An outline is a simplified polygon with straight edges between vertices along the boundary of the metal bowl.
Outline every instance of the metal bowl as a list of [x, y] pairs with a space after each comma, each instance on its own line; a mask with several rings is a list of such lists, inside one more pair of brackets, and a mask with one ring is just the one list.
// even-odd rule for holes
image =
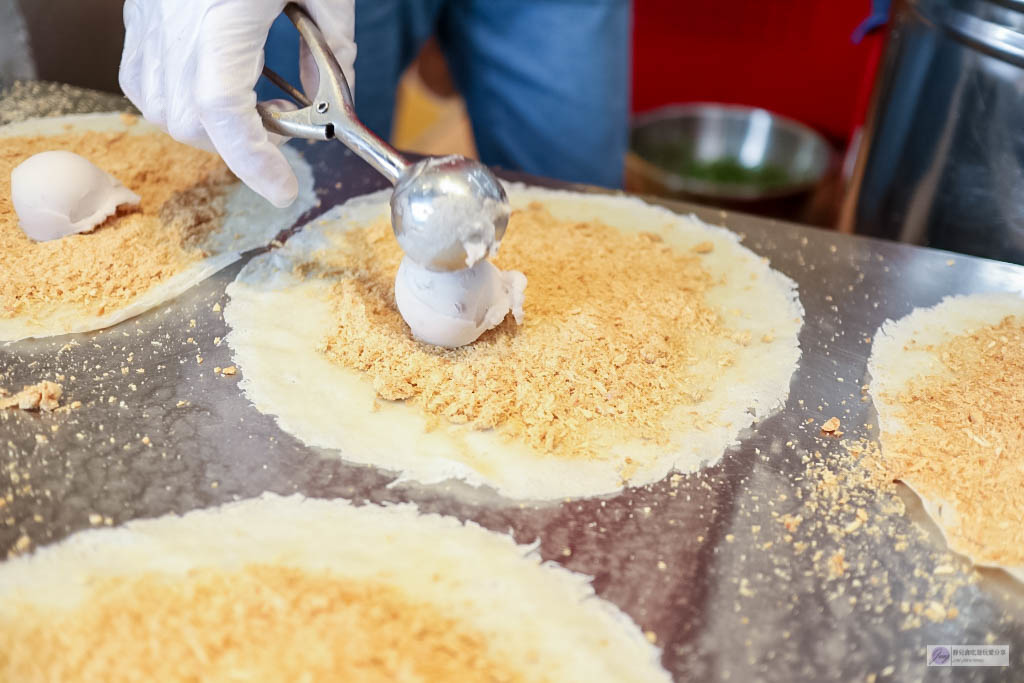
[[631, 150], [627, 160], [627, 175], [641, 190], [657, 194], [727, 200], [750, 201], [791, 196], [811, 189], [823, 179], [831, 163], [832, 151], [827, 141], [808, 126], [762, 109], [741, 106], [700, 103], [665, 107], [636, 117], [631, 130]]

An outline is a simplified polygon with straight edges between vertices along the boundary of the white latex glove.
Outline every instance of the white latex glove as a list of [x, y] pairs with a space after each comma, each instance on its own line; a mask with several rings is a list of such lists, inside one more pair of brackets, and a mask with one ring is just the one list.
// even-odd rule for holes
[[[297, 179], [275, 142], [281, 141], [264, 129], [256, 108], [255, 86], [264, 65], [263, 47], [272, 24], [288, 0], [127, 0], [124, 6], [126, 37], [119, 74], [120, 87], [148, 120], [164, 128], [175, 139], [197, 147], [218, 152], [237, 177], [276, 206], [287, 206], [297, 197]], [[318, 25], [351, 84], [356, 50], [354, 39], [354, 0], [303, 0], [299, 2]], [[303, 43], [299, 65], [305, 92], [315, 94], [317, 74]]]

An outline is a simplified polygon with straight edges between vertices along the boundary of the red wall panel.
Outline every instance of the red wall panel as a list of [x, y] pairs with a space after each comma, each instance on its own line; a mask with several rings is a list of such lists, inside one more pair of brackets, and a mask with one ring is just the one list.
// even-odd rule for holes
[[883, 38], [876, 34], [855, 46], [850, 39], [854, 30], [870, 12], [870, 0], [635, 0], [633, 111], [640, 112], [673, 102], [710, 101], [760, 106], [808, 123], [837, 141], [844, 141], [863, 118]]

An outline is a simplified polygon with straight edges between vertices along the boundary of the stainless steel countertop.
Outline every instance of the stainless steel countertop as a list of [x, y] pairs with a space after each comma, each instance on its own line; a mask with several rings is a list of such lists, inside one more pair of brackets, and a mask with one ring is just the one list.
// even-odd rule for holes
[[[343, 463], [331, 452], [305, 447], [248, 404], [234, 378], [215, 376], [213, 367], [231, 365], [223, 317], [214, 309], [242, 264], [224, 270], [167, 305], [103, 332], [0, 345], [0, 385], [10, 388], [63, 374], [66, 402], [81, 401], [84, 405], [68, 414], [0, 413], [0, 499], [0, 558], [26, 536], [32, 548], [53, 543], [106, 517], [112, 524], [215, 505], [271, 491], [362, 502], [412, 501], [426, 511], [458, 516], [529, 542], [539, 539], [543, 557], [593, 577], [598, 593], [622, 607], [665, 648], [664, 663], [679, 679], [792, 681], [797, 680], [917, 680], [939, 674], [925, 668], [925, 644], [1011, 643], [1010, 669], [955, 669], [956, 680], [1011, 680], [1024, 678], [1024, 590], [998, 572], [985, 571], [966, 582], [961, 563], [951, 562], [909, 498], [909, 514], [893, 513], [885, 506], [890, 497], [857, 490], [855, 496], [885, 533], [853, 533], [842, 538], [807, 519], [787, 539], [780, 515], [807, 512], [806, 501], [821, 489], [802, 459], [818, 450], [831, 471], [848, 466], [838, 441], [819, 436], [818, 424], [835, 414], [849, 437], [872, 434], [875, 412], [862, 396], [870, 338], [881, 323], [952, 294], [1024, 290], [1024, 267], [845, 235], [669, 201], [664, 205], [728, 227], [743, 235], [743, 243], [798, 282], [807, 319], [800, 338], [803, 353], [786, 408], [751, 431], [715, 467], [610, 497], [527, 507], [460, 485], [389, 487], [395, 476], [374, 468]], [[313, 166], [322, 203], [307, 219], [350, 197], [383, 187], [386, 182], [336, 143], [297, 144]], [[957, 617], [907, 628], [914, 606], [949, 588]], [[0, 93], [0, 112], [16, 97], [19, 111], [56, 112], [51, 105], [31, 107], [24, 87], [19, 94]], [[110, 109], [124, 103], [100, 96], [75, 99], [75, 111]], [[841, 546], [847, 570], [832, 578], [820, 568]], [[894, 550], [892, 539], [905, 536], [906, 549]], [[802, 553], [793, 539], [811, 544]]]

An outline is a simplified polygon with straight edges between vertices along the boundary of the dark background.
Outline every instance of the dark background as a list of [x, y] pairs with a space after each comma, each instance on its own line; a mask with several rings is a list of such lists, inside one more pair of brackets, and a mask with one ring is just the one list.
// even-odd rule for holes
[[124, 38], [121, 0], [12, 0], [17, 6], [24, 20], [29, 36], [30, 51], [35, 64], [37, 79], [70, 83], [78, 86], [119, 93], [117, 74]]

